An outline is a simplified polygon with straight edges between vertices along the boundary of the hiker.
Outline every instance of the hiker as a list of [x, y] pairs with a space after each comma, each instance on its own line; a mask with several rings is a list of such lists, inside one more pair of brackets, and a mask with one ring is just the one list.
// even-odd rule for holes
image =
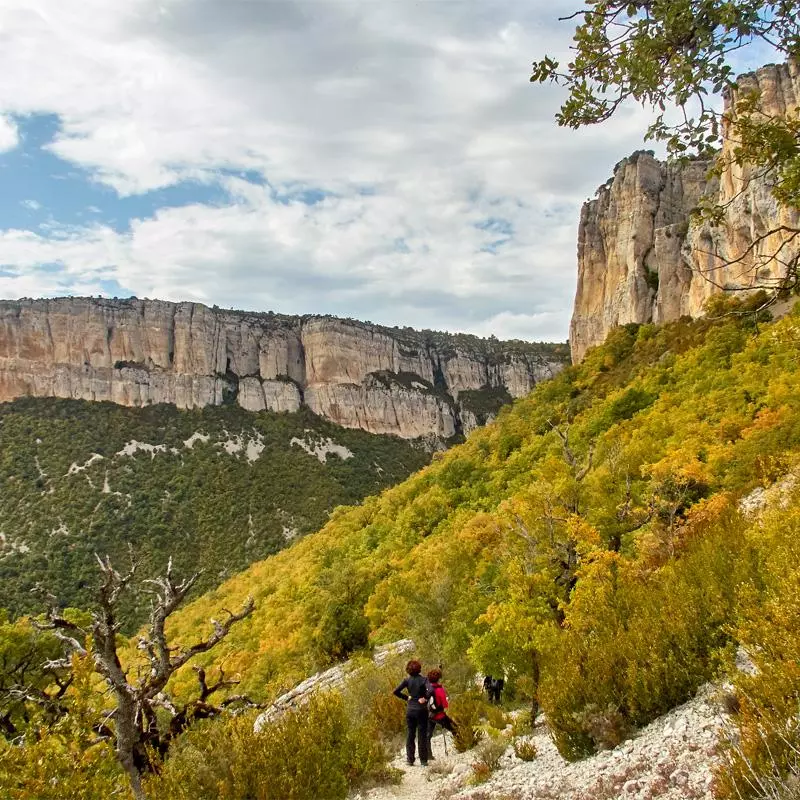
[[499, 705], [501, 700], [501, 694], [504, 687], [504, 678], [494, 678], [490, 675], [486, 675], [483, 682], [483, 688], [487, 693], [489, 702]]
[[419, 759], [421, 766], [428, 766], [428, 704], [430, 693], [426, 679], [421, 676], [422, 666], [418, 660], [410, 660], [406, 666], [407, 676], [393, 692], [395, 696], [407, 703], [406, 715], [407, 731], [406, 745], [407, 763], [413, 767], [415, 761], [415, 739], [418, 743]]
[[449, 706], [449, 699], [444, 688], [441, 684], [442, 673], [440, 669], [433, 669], [426, 673], [431, 694], [428, 706], [429, 713], [428, 734], [428, 753], [432, 759], [431, 741], [437, 724], [454, 735], [455, 722], [447, 715], [446, 710]]
[[492, 681], [490, 696], [490, 700], [496, 704], [499, 705], [501, 701], [501, 696], [504, 686], [504, 679], [502, 678], [493, 678]]

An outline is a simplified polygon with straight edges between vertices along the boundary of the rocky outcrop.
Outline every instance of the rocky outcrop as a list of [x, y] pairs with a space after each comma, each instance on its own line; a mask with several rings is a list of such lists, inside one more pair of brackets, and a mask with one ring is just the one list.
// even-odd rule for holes
[[[268, 724], [278, 719], [286, 712], [300, 708], [307, 703], [318, 693], [331, 690], [343, 692], [349, 685], [357, 684], [358, 677], [367, 665], [362, 658], [348, 660], [304, 680], [280, 696], [259, 715], [254, 722], [254, 732], [260, 732]], [[397, 657], [415, 652], [416, 646], [412, 639], [403, 639], [385, 645], [377, 646], [373, 651], [372, 662], [376, 667], [381, 668]]]
[[497, 400], [499, 390], [506, 399], [524, 395], [539, 381], [562, 368], [567, 348], [391, 328], [328, 317], [295, 317], [218, 310], [198, 304], [129, 299], [62, 298], [50, 300], [0, 301], [0, 402], [24, 396], [47, 396], [113, 402], [131, 407], [166, 402], [184, 408], [235, 403], [250, 411], [296, 411], [305, 405], [319, 415], [344, 426], [412, 438], [424, 436], [445, 439], [487, 421], [500, 403], [476, 405], [476, 393]]
[[[681, 165], [666, 165], [655, 159], [651, 153], [640, 151], [616, 165], [613, 176], [582, 209], [578, 241], [578, 284], [570, 333], [573, 362], [580, 361], [588, 348], [602, 342], [611, 328], [625, 323], [665, 322], [684, 315], [701, 316], [708, 297], [723, 290], [777, 285], [784, 274], [786, 261], [798, 252], [798, 246], [780, 226], [800, 227], [800, 216], [775, 202], [769, 181], [750, 167], [729, 164], [734, 144], [724, 135], [722, 157], [729, 165], [718, 180], [707, 178], [710, 163], [698, 160]], [[800, 103], [800, 71], [795, 63], [767, 66], [738, 79], [738, 93], [759, 90], [762, 112], [771, 116], [795, 114]], [[725, 209], [720, 224], [696, 223], [689, 217], [703, 195], [709, 195]], [[726, 111], [732, 116], [737, 98], [737, 93], [726, 99]]]
[[613, 178], [598, 190], [596, 198], [583, 205], [578, 238], [578, 284], [570, 332], [570, 339], [573, 361], [580, 361], [588, 347], [601, 343], [610, 329], [616, 325], [652, 320], [659, 301], [665, 303], [663, 296], [682, 296], [684, 284], [691, 280], [691, 271], [684, 265], [682, 251], [689, 215], [706, 189], [707, 162], [696, 162], [682, 168], [661, 164], [651, 153], [640, 151], [616, 165]]
[[[444, 796], [466, 800], [499, 800], [510, 797], [520, 800], [539, 800], [543, 798], [558, 798], [562, 800], [596, 800], [600, 798], [629, 798], [633, 800], [686, 800], [713, 800], [713, 772], [721, 760], [718, 744], [729, 718], [723, 706], [723, 692], [707, 684], [690, 700], [642, 729], [635, 737], [614, 748], [574, 762], [565, 761], [559, 754], [545, 725], [539, 725], [532, 736], [525, 737], [536, 749], [536, 759], [525, 762], [516, 757], [511, 746], [499, 760], [499, 768], [478, 788], [469, 785], [472, 770], [459, 769], [458, 756], [453, 758], [452, 776], [439, 781], [434, 794], [417, 796], [422, 800], [436, 796]], [[384, 800], [388, 794], [379, 790], [364, 793], [363, 800]]]

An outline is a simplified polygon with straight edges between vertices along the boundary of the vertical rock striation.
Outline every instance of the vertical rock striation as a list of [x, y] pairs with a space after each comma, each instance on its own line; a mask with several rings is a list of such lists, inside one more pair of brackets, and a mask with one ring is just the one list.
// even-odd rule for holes
[[599, 189], [595, 199], [583, 205], [578, 236], [578, 284], [570, 332], [570, 341], [573, 360], [580, 361], [588, 347], [601, 343], [610, 329], [616, 325], [652, 320], [659, 302], [673, 304], [672, 298], [681, 296], [684, 284], [691, 280], [691, 273], [683, 261], [682, 246], [689, 215], [706, 188], [705, 176], [709, 166], [706, 162], [695, 162], [683, 168], [662, 164], [648, 152], [639, 151], [617, 164], [612, 179]]
[[567, 348], [389, 328], [330, 317], [297, 317], [216, 310], [198, 304], [129, 299], [62, 298], [51, 300], [0, 301], [0, 402], [23, 396], [48, 396], [113, 402], [131, 407], [167, 402], [183, 408], [235, 403], [248, 410], [298, 411], [303, 406], [341, 425], [410, 438], [425, 436], [448, 438], [485, 421], [492, 413], [475, 411], [476, 392], [496, 396], [501, 389], [507, 399], [528, 393], [535, 383], [562, 368]]
[[[611, 328], [620, 324], [670, 321], [683, 315], [700, 316], [709, 297], [718, 291], [777, 284], [784, 274], [786, 260], [797, 253], [798, 247], [787, 232], [767, 233], [783, 226], [798, 228], [800, 219], [794, 211], [780, 207], [772, 195], [770, 181], [748, 166], [725, 168], [719, 180], [706, 178], [712, 163], [699, 160], [680, 165], [662, 164], [650, 152], [639, 151], [617, 164], [612, 178], [583, 206], [578, 239], [578, 284], [569, 338], [574, 362], [581, 361], [587, 349], [602, 342]], [[738, 79], [738, 92], [759, 91], [761, 112], [772, 116], [796, 114], [800, 101], [800, 71], [795, 63], [767, 66]], [[710, 195], [726, 210], [719, 225], [695, 223], [689, 215], [704, 195]], [[727, 162], [735, 145], [724, 135], [722, 156]], [[736, 102], [736, 94], [726, 100], [726, 111], [731, 114]]]

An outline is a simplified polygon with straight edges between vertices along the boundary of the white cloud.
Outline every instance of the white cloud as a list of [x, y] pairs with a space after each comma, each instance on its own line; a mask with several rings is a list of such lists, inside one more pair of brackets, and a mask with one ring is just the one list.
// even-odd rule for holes
[[31, 199], [28, 199], [21, 201], [21, 205], [25, 208], [32, 211], [37, 211], [41, 210], [42, 206], [38, 201]]
[[[565, 49], [572, 29], [555, 19], [574, 4], [558, 0], [543, 11], [527, 1], [398, 3], [394, 0], [361, 0], [257, 2], [250, 0], [6, 0], [0, 12], [0, 112], [23, 114], [45, 111], [59, 115], [63, 128], [51, 149], [125, 195], [169, 186], [187, 177], [224, 183], [234, 199], [230, 206], [166, 208], [121, 234], [101, 225], [39, 232], [7, 231], [0, 236], [0, 263], [11, 264], [22, 282], [44, 263], [63, 265], [63, 274], [41, 273], [40, 293], [73, 291], [111, 278], [141, 296], [187, 299], [292, 312], [330, 312], [401, 324], [564, 339], [575, 280], [575, 239], [580, 202], [595, 191], [618, 159], [639, 145], [645, 116], [632, 110], [604, 127], [576, 133], [557, 129], [552, 119], [561, 96], [558, 88], [528, 84], [529, 62], [546, 50]], [[220, 177], [220, 170], [256, 170], [279, 192], [320, 189], [334, 194], [313, 206], [278, 202], [252, 182]], [[510, 241], [479, 226], [489, 218], [506, 220], [514, 230]]]
[[10, 151], [17, 147], [19, 140], [17, 127], [12, 119], [0, 114], [0, 153]]

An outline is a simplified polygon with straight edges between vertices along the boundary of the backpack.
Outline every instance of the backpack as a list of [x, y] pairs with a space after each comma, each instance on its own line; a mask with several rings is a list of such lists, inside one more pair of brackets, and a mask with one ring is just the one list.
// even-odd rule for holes
[[[428, 701], [428, 710], [430, 715], [437, 715], [445, 711], [446, 707], [446, 696], [443, 687], [439, 686], [434, 688]], [[438, 692], [442, 692], [442, 695], [437, 697]]]

